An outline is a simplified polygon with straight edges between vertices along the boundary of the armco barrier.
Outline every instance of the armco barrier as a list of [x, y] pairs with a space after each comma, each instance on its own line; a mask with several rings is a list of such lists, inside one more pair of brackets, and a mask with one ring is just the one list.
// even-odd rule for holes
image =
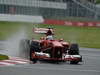
[[62, 20], [57, 20], [45, 19], [44, 22], [44, 24], [52, 24], [61, 25], [70, 26], [74, 26], [87, 27], [85, 26], [90, 27], [100, 27], [100, 22], [92, 22], [88, 21], [84, 22], [76, 21], [68, 21], [64, 20], [66, 21]]
[[0, 14], [0, 21], [7, 21], [20, 22], [24, 22], [37, 23], [43, 23], [44, 21], [43, 17], [41, 16], [34, 16], [24, 15], [20, 15], [6, 14]]

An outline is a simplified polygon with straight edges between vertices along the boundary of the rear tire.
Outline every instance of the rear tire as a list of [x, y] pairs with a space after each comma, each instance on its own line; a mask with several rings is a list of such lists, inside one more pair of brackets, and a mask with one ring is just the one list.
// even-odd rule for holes
[[32, 41], [30, 46], [30, 50], [37, 52], [40, 52], [40, 50], [39, 47], [40, 49], [39, 42], [36, 41]]
[[69, 54], [72, 55], [79, 55], [79, 49], [78, 44], [71, 44], [69, 51]]

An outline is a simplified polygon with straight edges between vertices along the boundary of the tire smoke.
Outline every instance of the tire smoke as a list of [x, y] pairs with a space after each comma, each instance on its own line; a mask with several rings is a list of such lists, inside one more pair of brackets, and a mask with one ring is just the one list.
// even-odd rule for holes
[[14, 35], [7, 39], [6, 44], [5, 42], [5, 46], [6, 54], [10, 56], [16, 56], [20, 57], [21, 55], [22, 54], [23, 54], [21, 50], [19, 49], [20, 41], [20, 40], [25, 39], [27, 39], [27, 35], [26, 34], [25, 29], [20, 29], [19, 31], [14, 34]]

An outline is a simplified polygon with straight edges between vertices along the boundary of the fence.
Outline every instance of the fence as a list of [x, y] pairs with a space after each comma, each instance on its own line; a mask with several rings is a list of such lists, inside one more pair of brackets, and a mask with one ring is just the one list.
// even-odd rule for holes
[[96, 7], [94, 8], [90, 8], [90, 6], [93, 6], [89, 4], [85, 5], [87, 4], [83, 4], [75, 0], [69, 0], [65, 2], [61, 1], [55, 2], [52, 1], [54, 0], [50, 1], [44, 0], [45, 1], [41, 0], [0, 0], [0, 14], [17, 14], [32, 15], [40, 15], [46, 18], [51, 18], [55, 17], [59, 18], [64, 17], [62, 18], [71, 17], [80, 17], [87, 18], [98, 19], [100, 18], [100, 14], [98, 13], [99, 11]]

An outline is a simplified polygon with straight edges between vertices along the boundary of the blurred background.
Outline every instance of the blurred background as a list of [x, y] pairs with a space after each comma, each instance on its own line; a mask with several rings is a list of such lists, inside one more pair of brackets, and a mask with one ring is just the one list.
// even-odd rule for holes
[[30, 15], [36, 15], [43, 16], [43, 18], [50, 19], [73, 19], [74, 16], [77, 19], [92, 20], [96, 20], [96, 21], [100, 19], [100, 8], [98, 2], [99, 4], [100, 0], [0, 0], [0, 14], [15, 14]]

